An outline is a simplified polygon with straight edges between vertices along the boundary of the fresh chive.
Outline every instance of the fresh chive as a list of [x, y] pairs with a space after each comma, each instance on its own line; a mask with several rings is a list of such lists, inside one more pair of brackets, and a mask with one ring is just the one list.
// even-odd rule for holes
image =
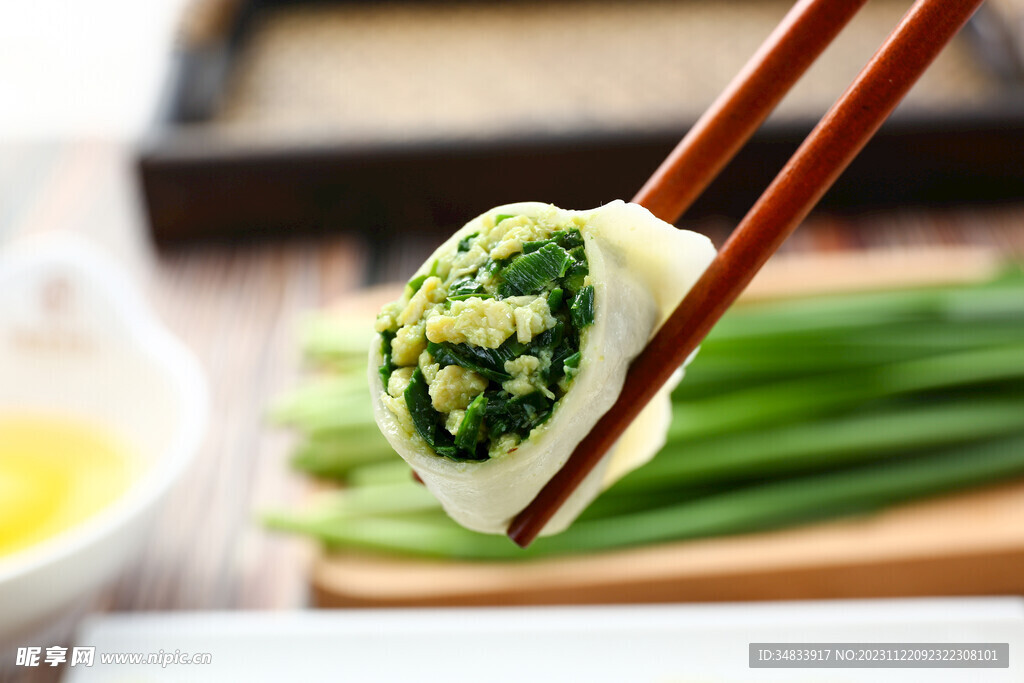
[[565, 333], [565, 323], [558, 320], [554, 326], [538, 335], [530, 342], [525, 351], [530, 355], [539, 356], [541, 351], [559, 346], [563, 341]]
[[[292, 459], [295, 467], [311, 474], [343, 480], [354, 489], [304, 513], [280, 515], [268, 521], [273, 527], [315, 535], [331, 545], [437, 557], [512, 559], [590, 551], [710, 535], [744, 532], [854, 512], [981, 483], [1024, 476], [1024, 390], [1024, 279], [1019, 272], [986, 284], [822, 297], [736, 307], [712, 331], [673, 399], [673, 421], [660, 455], [613, 486], [564, 534], [539, 540], [525, 553], [501, 537], [476, 534], [454, 525], [408, 474], [375, 427], [366, 380], [355, 363], [347, 363], [357, 343], [347, 330], [370, 329], [373, 319], [330, 326], [305, 342], [314, 360], [326, 360], [330, 379], [300, 388], [273, 407], [274, 420], [299, 431], [304, 438]], [[578, 342], [566, 302], [573, 302], [584, 287], [582, 276], [572, 287], [573, 268], [549, 286], [564, 290], [557, 317], [563, 328], [546, 330], [523, 348], [512, 340], [485, 355], [467, 353], [472, 361], [502, 370], [506, 355], [551, 353], [550, 378], [578, 364]], [[553, 404], [538, 392], [517, 398], [493, 386], [485, 392], [481, 429], [492, 439], [507, 433], [525, 437], [552, 415]], [[457, 445], [433, 409], [422, 378], [419, 402], [433, 421], [433, 447], [439, 455], [462, 461], [476, 455]], [[438, 354], [452, 362], [465, 362], [446, 349]], [[494, 275], [510, 263], [489, 262]], [[573, 246], [569, 256], [584, 255]]]
[[550, 311], [554, 312], [561, 306], [564, 296], [564, 292], [562, 288], [556, 288], [549, 293], [547, 301], [548, 306]]
[[611, 517], [579, 521], [562, 534], [539, 539], [525, 552], [501, 537], [474, 533], [437, 514], [425, 512], [414, 517], [380, 516], [343, 522], [303, 520], [300, 515], [284, 515], [271, 521], [273, 527], [314, 535], [330, 543], [388, 553], [444, 558], [510, 560], [571, 553], [590, 552], [666, 541], [756, 531], [832, 517], [868, 512], [892, 504], [1024, 475], [1024, 436], [1010, 438], [877, 466], [844, 469], [808, 477], [789, 478], [736, 489], [637, 512], [624, 511]]
[[488, 258], [478, 271], [477, 275], [478, 279], [482, 276], [486, 277], [488, 276], [492, 277], [496, 276], [510, 263], [512, 259], [494, 259]]
[[408, 464], [403, 460], [394, 457], [393, 449], [388, 458], [378, 461], [370, 461], [364, 464], [360, 464], [349, 469], [344, 478], [344, 483], [353, 488], [364, 486], [373, 486], [381, 484], [398, 483], [404, 483], [410, 481], [410, 473]]
[[427, 278], [429, 277], [428, 274], [421, 274], [408, 282], [407, 286], [410, 290], [410, 296], [416, 293], [420, 289]]
[[594, 323], [594, 286], [588, 285], [579, 290], [571, 306], [571, 317], [574, 325], [578, 330]]
[[503, 391], [486, 392], [488, 399], [485, 412], [485, 419], [492, 439], [507, 433], [515, 433], [525, 437], [532, 429], [540, 424], [551, 414], [552, 402], [539, 392], [534, 392], [521, 396], [512, 396]]
[[468, 251], [471, 247], [471, 242], [474, 238], [478, 237], [479, 233], [475, 232], [462, 239], [459, 243], [457, 247], [457, 251], [459, 253]]
[[[728, 391], [706, 399], [675, 402], [669, 440], [722, 435], [735, 430], [756, 428], [789, 420], [811, 419], [864, 405], [868, 402], [915, 394], [926, 396], [928, 392], [960, 390], [965, 400], [970, 400], [965, 388], [998, 381], [1013, 381], [1018, 387], [1024, 378], [1024, 344], [925, 357], [897, 363], [880, 363], [870, 368], [785, 380]], [[756, 346], [747, 352], [757, 354]]]
[[581, 353], [577, 352], [564, 359], [563, 366], [567, 369], [578, 369], [581, 358]]
[[417, 432], [432, 448], [435, 444], [439, 430], [439, 415], [433, 408], [427, 382], [421, 371], [418, 367], [414, 372], [410, 382], [404, 393], [404, 399], [412, 419], [413, 424]]
[[546, 379], [550, 382], [557, 382], [565, 373], [565, 361], [578, 354], [576, 345], [572, 339], [565, 338], [555, 346]]
[[574, 228], [567, 231], [561, 231], [554, 233], [552, 237], [559, 246], [569, 251], [572, 256], [577, 260], [586, 260], [581, 256], [584, 243], [583, 238], [579, 230]]
[[899, 403], [870, 411], [729, 434], [720, 437], [671, 443], [653, 463], [632, 473], [616, 485], [621, 491], [632, 490], [647, 492], [655, 489], [702, 485], [710, 481], [716, 482], [766, 478], [890, 458], [902, 458], [927, 450], [1009, 435], [1022, 430], [1021, 417], [1024, 413], [1024, 397], [978, 398], [967, 405], [947, 400], [935, 404]]
[[440, 414], [433, 409], [428, 387], [426, 380], [421, 370], [417, 368], [404, 394], [404, 398], [412, 418], [413, 424], [417, 432], [438, 455], [454, 460], [466, 460], [456, 447], [453, 438], [443, 427], [440, 423]]
[[455, 441], [456, 446], [462, 451], [473, 454], [476, 450], [479, 433], [484, 417], [487, 402], [487, 398], [482, 394], [474, 399], [467, 408], [465, 415], [461, 421]]
[[463, 300], [474, 297], [485, 298], [491, 298], [491, 295], [485, 293], [483, 285], [473, 278], [462, 278], [452, 283], [448, 290], [447, 300], [452, 301]]
[[414, 278], [408, 282], [407, 286], [410, 290], [409, 296], [414, 295], [422, 286], [425, 281], [430, 277], [434, 277], [438, 275], [440, 266], [440, 260], [436, 258], [427, 274], [422, 274]]
[[511, 375], [504, 371], [504, 363], [515, 358], [526, 348], [512, 337], [495, 350], [468, 344], [439, 343], [429, 342], [427, 348], [434, 360], [443, 366], [456, 365], [476, 372], [486, 378], [498, 382], [511, 380]]
[[330, 439], [311, 439], [300, 446], [293, 454], [290, 463], [295, 468], [321, 478], [346, 479], [353, 470], [359, 467], [391, 460], [395, 453], [381, 435], [378, 429], [365, 429], [360, 432], [355, 432], [341, 441]]
[[585, 256], [583, 256], [583, 239], [578, 229], [573, 229], [568, 231], [556, 231], [552, 233], [550, 238], [543, 240], [529, 241], [523, 242], [522, 253], [527, 254], [540, 250], [544, 246], [548, 244], [554, 244], [568, 251], [578, 261], [585, 262]]
[[499, 224], [503, 221], [507, 219], [515, 217], [515, 214], [498, 214], [495, 218], [495, 225]]
[[567, 252], [554, 244], [546, 244], [538, 251], [515, 258], [501, 273], [505, 281], [499, 288], [499, 294], [504, 297], [538, 293], [549, 283], [565, 274], [572, 261]]
[[567, 291], [574, 296], [584, 287], [585, 279], [589, 273], [588, 265], [584, 262], [576, 262], [567, 270], [564, 282], [564, 286]]
[[383, 385], [386, 390], [389, 379], [395, 367], [391, 359], [391, 345], [397, 333], [390, 331], [384, 331], [381, 335], [382, 340], [381, 344], [383, 360], [382, 364], [379, 369], [379, 374], [382, 380]]
[[300, 328], [300, 337], [304, 355], [309, 361], [334, 367], [365, 361], [366, 349], [376, 335], [372, 328], [357, 320], [336, 315], [317, 314], [304, 318]]

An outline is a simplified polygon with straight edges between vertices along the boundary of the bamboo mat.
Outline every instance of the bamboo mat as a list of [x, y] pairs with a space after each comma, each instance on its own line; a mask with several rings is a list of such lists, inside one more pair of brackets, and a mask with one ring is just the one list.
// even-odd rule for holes
[[[263, 139], [318, 138], [372, 140], [441, 137], [484, 138], [501, 134], [617, 131], [667, 127], [673, 129], [697, 118], [792, 6], [788, 0], [672, 1], [583, 0], [553, 3], [417, 2], [305, 4], [273, 8], [261, 14], [242, 50], [215, 126]], [[912, 3], [908, 0], [874, 0], [867, 4], [780, 106], [775, 119], [817, 119], [842, 92]], [[951, 44], [907, 97], [906, 109], [945, 111], [980, 105], [998, 92], [998, 82], [983, 70], [963, 41]]]

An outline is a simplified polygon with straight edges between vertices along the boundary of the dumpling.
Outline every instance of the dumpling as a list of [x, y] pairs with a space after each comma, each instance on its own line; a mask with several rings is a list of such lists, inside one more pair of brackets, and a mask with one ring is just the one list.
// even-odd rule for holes
[[[402, 297], [382, 308], [371, 348], [369, 378], [376, 420], [384, 435], [458, 524], [480, 532], [501, 534], [568, 459], [575, 447], [618, 398], [630, 363], [710, 263], [716, 251], [706, 237], [668, 225], [637, 205], [616, 201], [591, 211], [571, 211], [540, 203], [519, 203], [497, 207], [472, 220], [437, 249], [411, 280]], [[629, 471], [649, 460], [663, 446], [671, 415], [669, 394], [681, 374], [665, 386], [546, 526], [542, 534], [562, 532], [601, 491]]]

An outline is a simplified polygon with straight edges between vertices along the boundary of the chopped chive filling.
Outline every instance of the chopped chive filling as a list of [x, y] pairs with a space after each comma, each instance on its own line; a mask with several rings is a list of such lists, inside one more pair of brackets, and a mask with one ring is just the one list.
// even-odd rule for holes
[[439, 260], [435, 260], [429, 272], [418, 276], [409, 281], [407, 285], [411, 292], [411, 294], [416, 294], [427, 279], [437, 275], [440, 264]]
[[504, 371], [505, 362], [522, 354], [522, 346], [511, 339], [500, 347], [496, 349], [489, 349], [468, 344], [453, 344], [446, 342], [439, 344], [428, 342], [427, 349], [433, 359], [442, 366], [455, 365], [474, 371], [486, 378], [498, 382], [502, 382], [513, 379], [511, 375]]
[[564, 297], [564, 291], [560, 288], [554, 288], [548, 295], [547, 303], [550, 310], [555, 310], [560, 307]]
[[388, 408], [439, 456], [455, 460], [484, 460], [511, 452], [550, 417], [581, 367], [581, 332], [594, 322], [594, 289], [590, 283], [581, 219], [557, 221], [550, 218], [500, 214], [484, 220], [482, 228], [458, 241], [454, 249], [433, 263], [429, 272], [410, 281], [403, 298], [384, 307], [377, 321], [383, 359], [379, 371], [387, 395], [383, 399]]
[[575, 250], [569, 254], [573, 256], [574, 262], [569, 268], [564, 279], [565, 289], [574, 296], [583, 288], [586, 278], [589, 274], [589, 269], [585, 257], [581, 254], [574, 254]]
[[580, 329], [594, 323], [594, 287], [589, 285], [580, 289], [573, 302], [571, 309], [571, 316], [573, 324]]
[[417, 432], [438, 454], [449, 457], [457, 455], [455, 445], [451, 437], [440, 424], [440, 415], [433, 409], [427, 383], [421, 371], [417, 369], [413, 374], [408, 386], [404, 392], [404, 398], [414, 426]]
[[565, 250], [550, 242], [534, 252], [515, 258], [501, 273], [504, 281], [498, 293], [504, 297], [538, 293], [557, 279], [562, 277], [574, 261]]
[[483, 284], [471, 278], [463, 278], [453, 283], [448, 290], [448, 301], [462, 300], [477, 296], [490, 297], [485, 293]]
[[479, 435], [485, 414], [488, 399], [484, 394], [480, 394], [467, 407], [465, 415], [460, 423], [455, 441], [457, 448], [462, 451], [475, 453]]
[[411, 291], [414, 295], [421, 287], [429, 275], [423, 274], [414, 278], [408, 282], [407, 286]]
[[380, 374], [386, 387], [391, 374], [395, 368], [391, 360], [391, 345], [396, 333], [385, 329], [381, 334], [381, 346], [383, 363], [379, 369]]
[[471, 248], [473, 239], [478, 236], [479, 233], [474, 233], [469, 235], [460, 241], [457, 248], [457, 252], [466, 252]]
[[485, 412], [485, 419], [489, 422], [492, 438], [511, 433], [527, 433], [544, 422], [551, 415], [553, 403], [539, 392], [518, 396], [510, 396], [504, 392], [495, 392], [490, 394], [488, 401], [488, 408]]

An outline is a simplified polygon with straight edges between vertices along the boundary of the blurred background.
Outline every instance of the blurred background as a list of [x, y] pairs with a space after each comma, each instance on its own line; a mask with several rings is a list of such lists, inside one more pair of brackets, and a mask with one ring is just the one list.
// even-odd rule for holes
[[[517, 562], [510, 546], [464, 538], [416, 488], [376, 432], [369, 413], [362, 367], [373, 313], [454, 228], [496, 204], [532, 199], [580, 209], [631, 196], [792, 6], [784, 0], [484, 2], [462, 1], [43, 0], [0, 7], [0, 252], [42, 235], [73, 233], [110, 258], [202, 365], [211, 397], [205, 435], [140, 544], [141, 550], [84, 608], [114, 611], [280, 609], [310, 606], [484, 605], [1023, 594], [1024, 585], [1024, 284], [1018, 268], [1024, 251], [1024, 1], [988, 0], [753, 286], [746, 303], [712, 335], [674, 400], [676, 416], [661, 467], [628, 479], [582, 522], [597, 533], [539, 546], [530, 562]], [[718, 246], [911, 4], [905, 0], [871, 0], [679, 225], [709, 235]], [[636, 533], [602, 536], [601, 524], [619, 517]], [[651, 525], [658, 514], [682, 521], [664, 528]]]

